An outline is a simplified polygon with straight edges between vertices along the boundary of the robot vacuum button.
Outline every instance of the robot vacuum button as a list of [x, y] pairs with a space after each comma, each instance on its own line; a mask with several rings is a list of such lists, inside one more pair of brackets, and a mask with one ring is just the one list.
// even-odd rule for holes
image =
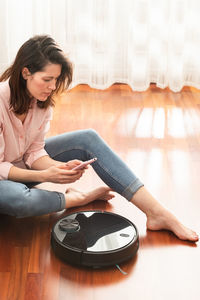
[[120, 236], [123, 237], [129, 237], [130, 235], [125, 233], [121, 233]]
[[68, 233], [72, 233], [78, 231], [80, 228], [79, 222], [77, 220], [73, 219], [63, 219], [59, 224], [59, 226], [60, 230], [64, 231]]

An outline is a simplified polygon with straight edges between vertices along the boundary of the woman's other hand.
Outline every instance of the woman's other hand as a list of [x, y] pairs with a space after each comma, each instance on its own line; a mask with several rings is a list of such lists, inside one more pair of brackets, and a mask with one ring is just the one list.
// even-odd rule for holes
[[80, 179], [82, 176], [86, 168], [85, 168], [81, 170], [71, 170], [75, 167], [81, 163], [82, 162], [77, 160], [73, 160], [66, 163], [62, 163], [56, 166], [52, 166], [47, 169], [42, 171], [43, 173], [43, 182], [50, 182], [64, 184], [68, 183], [72, 183]]

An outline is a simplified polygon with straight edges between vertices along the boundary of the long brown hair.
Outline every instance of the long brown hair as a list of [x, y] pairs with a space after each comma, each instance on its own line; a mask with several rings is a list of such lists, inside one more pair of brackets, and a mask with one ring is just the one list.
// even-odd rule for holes
[[17, 54], [13, 64], [0, 76], [0, 82], [3, 81], [9, 80], [9, 84], [11, 92], [10, 97], [10, 107], [18, 114], [22, 114], [27, 112], [29, 108], [32, 99], [27, 90], [26, 85], [26, 81], [22, 75], [22, 70], [25, 66], [29, 71], [32, 75], [33, 74], [44, 69], [46, 65], [50, 63], [57, 64], [61, 64], [61, 73], [57, 80], [56, 84], [56, 88], [53, 94], [48, 97], [46, 101], [38, 101], [37, 103], [40, 108], [45, 108], [49, 106], [54, 104], [53, 95], [64, 90], [64, 88], [68, 87], [72, 80], [72, 65], [68, 59], [65, 56], [61, 49], [57, 46], [55, 42], [50, 36], [46, 35], [37, 35], [27, 41], [22, 45]]

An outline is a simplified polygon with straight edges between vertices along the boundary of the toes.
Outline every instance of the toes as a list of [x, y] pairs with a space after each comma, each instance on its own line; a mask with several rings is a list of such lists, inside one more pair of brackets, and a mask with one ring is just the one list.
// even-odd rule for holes
[[191, 236], [191, 240], [197, 242], [199, 239], [199, 237], [194, 231]]

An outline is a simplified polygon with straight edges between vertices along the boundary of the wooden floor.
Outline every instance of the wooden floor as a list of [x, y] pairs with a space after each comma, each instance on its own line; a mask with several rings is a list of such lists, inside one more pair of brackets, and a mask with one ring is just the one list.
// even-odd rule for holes
[[[200, 256], [200, 250], [199, 243], [195, 244], [180, 241], [172, 234], [168, 232], [154, 232], [146, 231], [146, 220], [144, 214], [117, 194], [115, 198], [108, 204], [98, 201], [87, 206], [88, 209], [103, 209], [120, 214], [128, 218], [137, 225], [140, 236], [140, 247], [137, 256], [120, 266], [129, 275], [124, 275], [115, 267], [97, 270], [78, 268], [61, 262], [53, 253], [50, 246], [50, 233], [53, 225], [65, 212], [33, 218], [19, 219], [1, 215], [0, 220], [0, 300], [62, 300], [67, 299], [80, 300], [120, 299], [133, 300], [167, 300], [171, 299], [192, 300], [199, 300]], [[68, 131], [85, 128], [94, 128], [129, 165], [145, 184], [152, 194], [177, 215], [184, 223], [198, 232], [200, 228], [200, 92], [191, 88], [185, 88], [179, 93], [173, 93], [167, 89], [161, 90], [152, 85], [146, 92], [134, 92], [126, 85], [117, 84], [104, 91], [94, 90], [85, 85], [78, 86], [58, 99], [48, 136]], [[101, 185], [101, 181], [90, 168], [85, 176], [73, 186], [82, 190], [89, 189]], [[65, 191], [66, 186], [49, 184], [48, 189], [53, 190]], [[47, 187], [44, 183], [41, 188]]]

